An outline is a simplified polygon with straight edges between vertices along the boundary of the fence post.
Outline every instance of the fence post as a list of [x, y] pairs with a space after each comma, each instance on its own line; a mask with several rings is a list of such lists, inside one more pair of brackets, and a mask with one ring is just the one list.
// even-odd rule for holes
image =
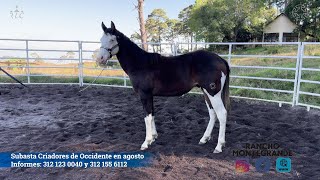
[[174, 55], [177, 56], [178, 45], [179, 43], [178, 42], [174, 42]]
[[79, 59], [78, 70], [79, 72], [78, 71], [79, 79], [79, 86], [82, 87], [83, 85], [83, 67], [82, 52], [82, 41], [79, 41], [78, 44], [78, 51], [79, 55], [78, 53]]
[[232, 45], [230, 42], [229, 46], [228, 59], [229, 66], [231, 66], [231, 59], [232, 49]]
[[127, 85], [126, 78], [126, 75], [124, 71], [123, 73], [124, 87], [128, 86]]
[[295, 106], [296, 104], [297, 92], [297, 88], [298, 90], [297, 86], [299, 82], [298, 81], [299, 73], [300, 57], [301, 44], [299, 42], [298, 46], [297, 55], [296, 64], [295, 77], [294, 86], [294, 90], [293, 97], [292, 106]]
[[297, 79], [296, 84], [297, 82], [296, 87], [296, 92], [295, 105], [298, 105], [299, 103], [299, 95], [301, 83], [302, 71], [303, 65], [304, 49], [305, 44], [303, 43], [299, 43], [300, 47], [300, 49], [298, 59], [299, 63], [298, 63], [299, 65], [297, 69], [298, 69]]
[[27, 67], [27, 83], [30, 84], [30, 70], [29, 55], [29, 50], [28, 46], [29, 46], [28, 40], [26, 40], [26, 53]]

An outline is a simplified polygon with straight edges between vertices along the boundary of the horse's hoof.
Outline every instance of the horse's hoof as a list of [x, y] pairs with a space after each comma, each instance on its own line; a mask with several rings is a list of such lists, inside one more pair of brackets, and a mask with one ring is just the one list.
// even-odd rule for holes
[[144, 141], [144, 143], [142, 144], [140, 149], [143, 150], [145, 150], [149, 147], [147, 146], [151, 143], [148, 143], [151, 141]]
[[210, 135], [209, 137], [201, 138], [201, 140], [199, 142], [200, 145], [205, 144], [211, 139]]
[[216, 149], [215, 149], [213, 153], [218, 154], [216, 153], [221, 153], [223, 151], [220, 151]]

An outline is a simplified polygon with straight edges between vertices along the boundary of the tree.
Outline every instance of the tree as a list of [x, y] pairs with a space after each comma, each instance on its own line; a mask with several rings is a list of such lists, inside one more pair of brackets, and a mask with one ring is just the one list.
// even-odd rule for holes
[[[168, 19], [167, 22], [166, 21], [168, 27], [165, 32], [165, 37], [164, 35], [165, 40], [171, 42], [171, 43], [174, 42], [175, 39], [179, 36], [180, 26], [179, 21], [176, 19]], [[171, 46], [171, 52], [174, 53], [174, 49], [172, 43]]]
[[63, 55], [59, 58], [62, 60], [69, 59], [74, 59], [75, 57], [75, 53], [73, 52], [69, 52], [69, 51], [65, 54], [67, 55]]
[[139, 32], [134, 32], [130, 37], [132, 40], [137, 41], [141, 40], [141, 34], [137, 33]]
[[[169, 19], [166, 14], [166, 12], [162, 9], [154, 9], [148, 16], [148, 17], [145, 23], [147, 40], [153, 42], [161, 43], [163, 40], [173, 42], [178, 36], [180, 32], [181, 34], [181, 23], [179, 20], [175, 19]], [[131, 35], [131, 39], [136, 40], [141, 39], [141, 34], [140, 34], [136, 32]], [[161, 45], [154, 45], [153, 43], [152, 47], [154, 52], [156, 52], [155, 47], [159, 47], [156, 50], [161, 52]]]
[[[169, 18], [167, 17], [166, 12], [162, 9], [154, 9], [148, 17], [148, 18], [146, 21], [146, 28], [148, 33], [148, 37], [152, 42], [156, 42], [160, 43], [165, 32], [168, 27], [168, 25], [167, 23]], [[157, 46], [160, 47], [160, 53], [161, 51], [161, 46]]]
[[271, 5], [276, 5], [281, 12], [283, 12], [292, 1], [293, 0], [268, 0], [267, 2]]
[[147, 51], [147, 43], [146, 45], [147, 40], [147, 36], [145, 26], [145, 24], [143, 10], [144, 0], [138, 0], [138, 12], [139, 16], [140, 32], [140, 37], [143, 49]]
[[35, 52], [34, 52], [29, 55], [33, 58], [34, 58], [34, 61], [37, 62], [42, 62], [42, 58], [39, 56], [41, 55], [39, 55]]
[[[240, 37], [239, 35], [237, 42], [238, 41], [246, 42], [250, 40], [258, 41], [262, 40], [263, 35], [263, 31], [266, 24], [273, 20], [277, 13], [276, 9], [274, 8], [269, 9], [267, 6], [263, 8], [261, 8], [257, 11], [253, 12], [251, 16], [249, 16], [242, 28], [242, 30], [245, 30], [245, 33], [239, 32]], [[246, 32], [247, 33], [249, 33], [249, 38], [245, 39], [242, 38]]]
[[168, 19], [166, 23], [167, 24], [167, 28], [165, 32], [164, 32], [165, 34], [164, 39], [167, 41], [173, 42], [175, 38], [179, 35], [179, 29], [180, 31], [179, 27], [180, 28], [178, 24], [180, 22], [176, 19]]
[[206, 41], [210, 42], [233, 41], [242, 41], [244, 36], [254, 32], [254, 34], [247, 39], [248, 40], [258, 38], [253, 35], [262, 34], [263, 25], [275, 17], [275, 10], [266, 6], [265, 0], [197, 0], [193, 8], [192, 8], [190, 20], [190, 27], [193, 32], [204, 32], [197, 37], [202, 38]]
[[[190, 37], [191, 43], [193, 42], [193, 32], [190, 27], [191, 20], [190, 17], [193, 6], [194, 5], [191, 5], [185, 8], [181, 11], [179, 13], [178, 17], [180, 21], [179, 28], [179, 33], [185, 37], [188, 38]], [[189, 43], [188, 45], [188, 52], [189, 50]], [[192, 43], [191, 45], [191, 51], [192, 49]]]
[[75, 55], [75, 53], [73, 52], [67, 52], [66, 56], [67, 54], [67, 58], [72, 59], [74, 59]]

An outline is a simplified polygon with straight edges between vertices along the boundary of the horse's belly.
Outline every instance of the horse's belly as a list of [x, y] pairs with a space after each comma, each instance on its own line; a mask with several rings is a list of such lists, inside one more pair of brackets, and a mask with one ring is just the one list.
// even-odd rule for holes
[[195, 84], [191, 74], [191, 70], [188, 68], [183, 66], [183, 65], [179, 65], [180, 69], [176, 68], [167, 67], [162, 71], [157, 72], [159, 73], [155, 73], [153, 84], [154, 89], [154, 93], [155, 95], [164, 96], [179, 96], [184, 94], [188, 92], [193, 88]]
[[180, 83], [161, 83], [161, 85], [159, 84], [154, 86], [154, 92], [153, 94], [157, 96], [180, 96], [184, 94], [189, 92], [193, 87], [194, 86], [190, 84]]

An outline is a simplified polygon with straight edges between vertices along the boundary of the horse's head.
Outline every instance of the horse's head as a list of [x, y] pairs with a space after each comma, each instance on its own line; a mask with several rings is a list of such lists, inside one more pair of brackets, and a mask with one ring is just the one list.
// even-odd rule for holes
[[119, 51], [119, 45], [117, 39], [117, 31], [113, 22], [111, 20], [111, 28], [107, 28], [102, 21], [102, 28], [104, 32], [103, 35], [100, 40], [101, 41], [101, 45], [99, 53], [96, 60], [98, 64], [102, 66], [106, 65], [108, 60], [114, 55], [116, 55]]

